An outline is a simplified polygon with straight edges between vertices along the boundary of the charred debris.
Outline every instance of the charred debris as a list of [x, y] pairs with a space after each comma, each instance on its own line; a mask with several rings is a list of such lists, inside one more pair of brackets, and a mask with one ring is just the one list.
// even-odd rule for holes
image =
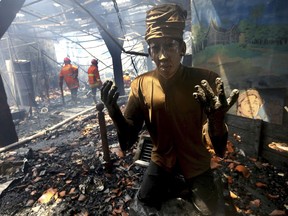
[[[97, 110], [91, 99], [84, 95], [80, 98], [81, 102], [74, 106], [68, 103], [64, 107], [60, 105], [60, 96], [51, 101], [52, 106], [42, 106], [39, 112], [34, 112], [17, 123], [18, 131], [22, 136], [33, 137], [31, 130], [37, 124], [40, 135], [22, 144], [9, 149], [1, 149], [0, 158], [0, 215], [113, 215], [119, 215], [124, 216], [129, 215], [129, 206], [140, 186], [145, 167], [135, 163], [135, 157], [139, 152], [138, 143], [129, 151], [124, 153], [119, 148], [116, 131], [105, 109], [101, 111], [101, 107]], [[288, 180], [287, 169], [273, 166], [269, 162], [246, 156], [244, 151], [232, 144], [238, 141], [236, 136], [234, 140], [229, 140], [226, 155], [223, 159], [214, 157], [210, 166], [222, 173], [223, 181], [227, 183], [226, 196], [231, 196], [239, 213], [243, 215], [287, 215], [288, 203]], [[109, 156], [108, 159], [103, 150], [103, 136], [99, 124], [99, 112], [103, 112], [103, 116], [105, 123], [105, 130]], [[125, 110], [125, 98], [120, 109]], [[53, 129], [56, 123], [60, 126]], [[67, 118], [71, 119], [65, 122]]]

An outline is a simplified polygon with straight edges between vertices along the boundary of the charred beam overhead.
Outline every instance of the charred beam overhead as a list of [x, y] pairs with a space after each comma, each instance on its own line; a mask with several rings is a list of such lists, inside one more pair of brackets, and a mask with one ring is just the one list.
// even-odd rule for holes
[[146, 53], [137, 52], [130, 51], [126, 51], [123, 47], [123, 46], [119, 44], [119, 43], [115, 38], [106, 28], [106, 27], [101, 24], [102, 23], [98, 21], [93, 14], [79, 3], [77, 2], [76, 4], [80, 7], [86, 12], [90, 15], [90, 16], [100, 27], [110, 38], [115, 44], [115, 45], [125, 53], [130, 52], [130, 54], [133, 52], [133, 54], [138, 55], [144, 56], [148, 56], [148, 54]]
[[22, 8], [24, 7], [28, 7], [28, 6], [44, 1], [42, 0], [36, 0], [36, 1], [25, 4], [25, 2]]
[[[21, 12], [37, 18], [37, 20], [29, 21], [18, 21], [13, 24], [31, 24], [32, 27], [37, 28], [43, 29], [43, 33], [46, 29], [48, 30], [52, 28], [54, 32], [58, 33], [59, 38], [65, 32], [70, 32], [74, 30], [82, 32], [91, 35], [90, 31], [85, 31], [85, 29], [90, 28], [96, 27], [96, 24], [94, 27], [95, 22], [94, 16], [92, 14], [88, 15], [84, 15], [83, 11], [87, 13], [86, 7], [92, 7], [91, 3], [95, 7], [99, 2], [92, 0], [86, 1], [81, 4], [77, 1], [73, 0], [64, 2], [55, 0], [53, 1], [61, 6], [64, 10], [62, 9], [63, 12], [59, 12], [50, 16], [41, 16], [40, 13], [36, 14], [36, 12], [32, 10], [28, 11], [27, 7], [37, 3], [40, 4], [43, 0], [41, 1], [35, 1], [24, 5], [24, 9], [21, 10]], [[113, 1], [114, 3], [115, 12], [112, 10], [104, 13], [107, 17], [107, 14], [113, 14], [113, 13], [118, 15], [118, 20], [123, 33], [124, 35], [124, 28], [130, 27], [134, 24], [132, 22], [130, 25], [124, 24], [120, 16], [120, 10], [117, 4], [117, 1]], [[75, 21], [75, 18], [73, 19], [58, 20], [57, 17], [61, 17], [63, 15], [67, 16], [67, 14], [73, 14], [73, 17], [77, 17], [80, 12], [81, 16], [79, 16], [80, 21]], [[123, 52], [130, 52], [127, 54], [132, 54], [136, 55], [149, 56], [145, 53], [140, 53], [132, 51], [127, 51], [121, 48]], [[115, 38], [111, 40], [113, 40], [117, 46], [119, 46], [118, 42], [114, 39], [120, 39], [120, 38], [110, 35]], [[138, 6], [144, 3], [134, 3], [131, 7]], [[96, 21], [96, 22], [103, 30], [102, 24]], [[80, 19], [83, 23], [81, 26]], [[83, 9], [81, 13], [79, 9]], [[39, 22], [39, 24], [35, 24], [35, 22]], [[49, 23], [42, 23], [46, 21]], [[100, 39], [98, 35], [96, 38]], [[93, 16], [91, 21], [91, 15]], [[72, 25], [73, 22], [76, 25]], [[117, 26], [116, 22], [114, 26]], [[94, 22], [90, 22], [93, 20]]]
[[[32, 27], [37, 28], [43, 29], [45, 31], [52, 31], [50, 28], [53, 27], [53, 30], [55, 32], [57, 31], [57, 27], [59, 29], [60, 33], [59, 33], [59, 37], [62, 37], [61, 33], [63, 32], [63, 27], [67, 28], [65, 31], [67, 32], [78, 31], [94, 37], [98, 39], [100, 39], [100, 37], [90, 33], [91, 32], [85, 31], [83, 29], [76, 27], [73, 26], [75, 25], [67, 24], [66, 25], [63, 23], [58, 21], [50, 20], [50, 19], [47, 21], [54, 23], [52, 24], [38, 24], [40, 25], [35, 24], [31, 24]], [[33, 13], [24, 10], [20, 10], [23, 12], [29, 14], [38, 18], [42, 18], [41, 17]], [[15, 22], [14, 25], [23, 24], [25, 24], [20, 22]], [[34, 23], [36, 21], [31, 21], [31, 23]], [[31, 25], [26, 25], [29, 26]], [[68, 21], [67, 22], [68, 24]], [[71, 31], [68, 31], [69, 30]]]
[[[54, 20], [56, 20], [57, 19], [50, 20], [53, 18], [59, 17], [61, 18], [59, 22], [61, 22], [62, 26], [71, 24], [71, 19], [68, 19], [68, 21], [62, 20], [61, 16], [65, 15], [68, 16], [69, 14], [73, 14], [74, 19], [75, 18], [77, 17], [88, 22], [90, 25], [89, 20], [85, 14], [86, 13], [81, 13], [79, 16], [80, 10], [77, 10], [77, 6], [78, 2], [76, 1], [71, 1], [70, 4], [66, 1], [58, 1], [54, 0], [54, 2], [61, 6], [61, 8], [65, 8], [60, 12], [52, 14], [54, 15], [47, 16], [45, 15], [43, 16], [41, 12], [36, 13], [36, 9], [32, 10], [29, 6], [30, 6], [37, 3], [41, 5], [43, 0], [41, 1], [35, 1], [31, 3], [26, 4], [23, 8], [22, 11], [26, 13], [29, 13], [30, 15], [38, 18], [37, 20], [27, 21], [18, 21], [14, 23], [17, 24], [23, 24], [25, 23], [35, 25], [35, 22], [42, 22], [47, 20], [50, 22], [58, 22]], [[143, 11], [142, 7], [145, 7], [145, 11], [148, 8], [149, 2], [145, 3], [145, 4], [142, 2], [140, 3], [136, 1], [131, 1], [133, 2], [125, 3], [125, 7], [120, 8], [118, 5], [117, 9], [118, 7], [118, 12], [114, 10], [109, 10], [104, 12], [98, 11], [97, 16], [104, 16], [115, 14], [120, 14], [121, 13], [123, 17], [127, 17], [127, 15], [131, 16], [131, 13], [135, 13], [136, 11], [140, 12], [144, 12]], [[100, 1], [91, 0], [90, 1], [86, 1], [80, 5], [86, 8], [98, 8], [99, 4], [102, 4], [106, 2], [101, 1], [101, 3], [98, 2]], [[124, 23], [120, 23], [121, 27], [122, 28], [126, 27], [125, 23], [123, 22]], [[127, 12], [123, 12], [131, 9], [132, 7], [133, 11]], [[79, 26], [82, 23], [78, 23]], [[117, 22], [117, 19], [116, 21], [113, 22]]]

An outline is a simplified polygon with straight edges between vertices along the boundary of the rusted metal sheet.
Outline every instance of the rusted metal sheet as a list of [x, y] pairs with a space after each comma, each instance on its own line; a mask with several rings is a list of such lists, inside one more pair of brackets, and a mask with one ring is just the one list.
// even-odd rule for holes
[[262, 121], [243, 117], [234, 115], [227, 114], [226, 118], [226, 122], [228, 126], [229, 130], [229, 134], [228, 139], [237, 147], [241, 149], [246, 153], [244, 154], [254, 157], [258, 157], [259, 153], [260, 136], [261, 132], [261, 127]]
[[263, 150], [261, 156], [275, 166], [280, 167], [288, 167], [288, 153], [286, 153], [278, 152], [274, 150], [267, 147], [263, 147]]

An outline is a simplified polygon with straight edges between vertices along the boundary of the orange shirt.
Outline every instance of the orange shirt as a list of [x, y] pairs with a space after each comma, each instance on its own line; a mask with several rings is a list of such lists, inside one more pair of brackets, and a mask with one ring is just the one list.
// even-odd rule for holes
[[98, 69], [99, 68], [95, 65], [91, 65], [88, 69], [88, 81], [91, 88], [98, 87], [99, 87], [100, 77]]
[[123, 80], [125, 81], [129, 81], [130, 83], [131, 79], [130, 76], [125, 74], [123, 76]]
[[68, 88], [71, 89], [77, 88], [79, 87], [78, 72], [78, 67], [71, 64], [67, 64], [63, 66], [60, 72], [59, 77], [60, 79], [64, 79]]
[[124, 74], [123, 77], [124, 86], [129, 87], [130, 87], [131, 81], [131, 79], [129, 75]]

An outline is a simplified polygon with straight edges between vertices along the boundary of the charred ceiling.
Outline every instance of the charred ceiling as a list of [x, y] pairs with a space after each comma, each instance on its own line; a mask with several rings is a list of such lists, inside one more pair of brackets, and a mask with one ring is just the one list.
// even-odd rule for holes
[[[118, 86], [121, 94], [125, 93], [124, 92], [122, 77], [122, 71], [133, 70], [135, 75], [143, 72], [150, 68], [152, 64], [148, 58], [147, 46], [144, 39], [145, 29], [145, 18], [147, 9], [156, 4], [167, 2], [176, 2], [186, 7], [189, 5], [189, 0], [174, 1], [156, 0], [149, 0], [145, 1], [137, 0], [61, 0], [26, 0], [4, 36], [0, 42], [2, 53], [0, 58], [3, 62], [0, 70], [5, 72], [4, 61], [9, 60], [16, 61], [20, 59], [25, 59], [31, 61], [33, 73], [38, 73], [35, 68], [39, 68], [39, 65], [47, 65], [39, 71], [49, 70], [57, 73], [62, 62], [63, 57], [68, 56], [76, 63], [83, 72], [83, 80], [88, 66], [92, 58], [97, 58], [99, 61], [100, 75], [102, 73], [104, 78], [113, 78]], [[37, 61], [31, 57], [36, 56]], [[64, 49], [60, 46], [64, 43]], [[54, 53], [52, 47], [56, 47]], [[43, 62], [39, 64], [39, 59]]]
[[35, 31], [37, 32], [36, 36], [41, 38], [44, 37], [49, 37], [53, 39], [61, 39], [65, 34], [73, 32], [83, 36], [88, 35], [93, 36], [96, 40], [102, 38], [98, 30], [108, 32], [114, 40], [126, 40], [128, 35], [130, 39], [143, 40], [143, 35], [145, 31], [145, 11], [152, 5], [156, 3], [155, 1], [141, 1], [137, 0], [129, 1], [111, 1], [101, 1], [97, 0], [81, 1], [72, 0], [52, 1], [49, 0], [33, 1], [26, 0], [13, 24], [16, 28], [27, 34], [33, 34], [35, 37]]

